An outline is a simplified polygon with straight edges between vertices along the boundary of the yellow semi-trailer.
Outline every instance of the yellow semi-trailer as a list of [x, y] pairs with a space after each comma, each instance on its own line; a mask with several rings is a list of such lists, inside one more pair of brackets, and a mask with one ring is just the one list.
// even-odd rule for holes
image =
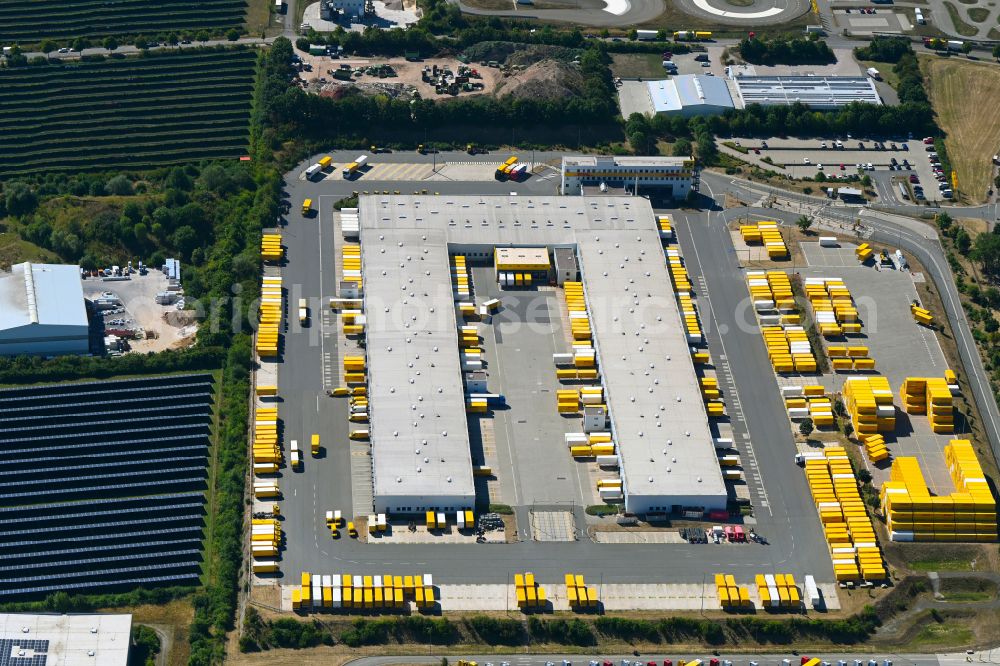
[[321, 170], [327, 170], [332, 164], [332, 156], [323, 156], [317, 163], [321, 168]]

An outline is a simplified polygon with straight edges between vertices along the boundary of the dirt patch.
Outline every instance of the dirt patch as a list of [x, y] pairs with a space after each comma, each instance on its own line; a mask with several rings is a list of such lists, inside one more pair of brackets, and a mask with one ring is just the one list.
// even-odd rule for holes
[[554, 60], [568, 63], [581, 54], [582, 50], [565, 47], [549, 45], [528, 45], [520, 43], [501, 41], [488, 41], [475, 44], [465, 49], [464, 54], [470, 61], [482, 63], [493, 61], [508, 65], [529, 66], [543, 60]]
[[[334, 97], [342, 96], [345, 90], [356, 89], [367, 94], [387, 94], [392, 97], [411, 98], [416, 91], [423, 99], [445, 99], [453, 96], [437, 93], [433, 85], [422, 80], [422, 73], [425, 67], [437, 66], [456, 72], [462, 63], [453, 58], [435, 58], [413, 62], [400, 58], [354, 58], [334, 59], [324, 56], [312, 56], [300, 54], [304, 61], [312, 65], [312, 71], [300, 71], [298, 77], [310, 91]], [[374, 75], [364, 74], [347, 82], [336, 81], [333, 77], [332, 71], [340, 69], [342, 65], [365, 68], [389, 65], [395, 72], [395, 76], [384, 78]], [[483, 90], [472, 94], [488, 94], [494, 91], [501, 76], [499, 69], [483, 67], [474, 67], [478, 76], [469, 77], [472, 83], [483, 83]], [[464, 96], [471, 93], [460, 93]]]
[[496, 90], [498, 96], [510, 96], [516, 99], [560, 99], [582, 95], [584, 80], [582, 75], [578, 70], [567, 64], [550, 60], [543, 60], [501, 81]]
[[134, 624], [148, 625], [161, 634], [164, 663], [170, 666], [182, 666], [188, 663], [190, 652], [188, 641], [188, 630], [194, 615], [194, 610], [188, 599], [174, 601], [161, 605], [145, 605], [123, 608], [103, 609], [99, 612], [116, 613], [132, 613]]

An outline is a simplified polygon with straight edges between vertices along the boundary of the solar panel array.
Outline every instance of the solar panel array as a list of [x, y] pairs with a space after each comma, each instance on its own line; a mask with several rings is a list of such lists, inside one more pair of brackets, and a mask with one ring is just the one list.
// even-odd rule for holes
[[192, 374], [124, 380], [23, 387], [0, 390], [0, 601], [45, 595], [62, 590], [84, 593], [143, 586], [197, 584], [200, 569], [209, 438], [214, 388], [211, 374]]
[[45, 666], [48, 652], [49, 640], [13, 639], [0, 639], [0, 666]]

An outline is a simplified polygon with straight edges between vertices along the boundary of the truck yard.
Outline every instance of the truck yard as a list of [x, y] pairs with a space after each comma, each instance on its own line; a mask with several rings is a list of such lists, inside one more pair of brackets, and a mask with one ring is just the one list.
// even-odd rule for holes
[[[603, 281], [583, 276], [587, 297], [582, 312], [574, 281], [562, 282], [517, 265], [508, 281], [481, 230], [465, 239], [462, 229], [480, 228], [471, 210], [526, 206], [511, 233], [557, 238], [530, 219], [532, 208], [604, 205], [602, 198], [547, 198], [546, 183], [534, 177], [522, 183], [438, 181], [427, 195], [394, 192], [405, 185], [364, 174], [360, 210], [335, 211], [332, 203], [357, 191], [358, 184], [342, 178], [304, 179], [289, 173], [288, 196], [293, 204], [309, 197], [316, 214], [308, 219], [291, 213], [280, 234], [284, 265], [268, 267], [266, 275], [281, 275], [281, 299], [307, 299], [307, 325], [283, 321], [279, 357], [263, 359], [256, 384], [267, 383], [279, 395], [280, 451], [318, 435], [323, 443], [317, 455], [304, 455], [300, 469], [282, 467], [275, 478], [278, 495], [261, 497], [254, 510], [266, 514], [277, 499], [282, 533], [277, 574], [260, 570], [253, 590], [279, 600], [282, 609], [397, 608], [412, 601], [423, 610], [574, 609], [573, 591], [561, 582], [568, 570], [594, 582], [600, 606], [609, 610], [761, 607], [772, 612], [837, 610], [856, 585], [881, 585], [887, 576], [879, 547], [887, 533], [866, 537], [857, 510], [859, 481], [834, 488], [837, 521], [826, 506], [817, 463], [839, 480], [849, 455], [879, 482], [900, 478], [886, 459], [869, 460], [850, 439], [819, 426], [811, 446], [823, 441], [827, 458], [796, 459], [804, 449], [788, 397], [807, 385], [845, 402], [868, 373], [777, 372], [762, 345], [758, 319], [747, 320], [747, 278], [726, 225], [696, 223], [706, 215], [673, 211], [654, 214], [642, 200], [611, 217], [638, 215], [663, 238], [670, 277], [659, 280], [667, 302], [685, 313], [668, 332], [683, 322], [695, 362], [685, 361], [699, 384], [704, 436], [690, 424], [657, 445], [668, 447], [695, 434], [711, 452], [711, 468], [690, 461], [687, 468], [727, 480], [718, 510], [709, 499], [666, 500], [639, 508], [639, 480], [628, 466], [638, 451], [627, 426], [629, 392], [608, 359], [591, 367], [582, 339], [611, 340], [600, 323], [618, 318], [604, 309]], [[904, 378], [945, 375], [945, 362], [933, 331], [914, 322], [910, 306], [920, 275], [891, 269], [880, 274], [844, 239], [834, 248], [788, 240], [810, 263], [795, 280], [843, 280], [864, 324], [866, 354], [896, 394]], [[955, 490], [945, 465], [945, 448], [962, 434], [932, 434], [916, 421], [883, 435], [892, 457], [914, 456], [932, 490], [945, 495]], [[458, 326], [462, 372], [485, 371], [485, 381], [463, 399], [441, 373], [461, 372], [438, 355], [455, 345]], [[594, 379], [611, 413], [613, 441], [587, 429]], [[411, 346], [410, 317], [433, 339], [407, 353], [410, 361], [392, 370], [393, 348]], [[455, 220], [444, 244], [419, 223], [424, 207], [435, 217]], [[474, 520], [498, 521], [506, 507], [507, 538], [498, 538], [473, 530]], [[587, 509], [624, 502], [640, 519], [615, 519]], [[440, 422], [438, 443], [423, 434], [407, 445], [402, 437], [423, 431], [424, 410]], [[527, 562], [539, 588], [521, 595], [515, 580]], [[418, 235], [387, 237], [386, 230], [406, 226], [411, 215], [418, 220]], [[686, 440], [677, 452], [663, 451], [667, 464], [699, 450]], [[663, 427], [647, 408], [635, 414], [641, 429]], [[847, 557], [836, 528], [840, 519], [856, 545]], [[425, 261], [420, 288], [404, 267], [413, 260]], [[512, 218], [506, 214], [481, 227], [503, 235]], [[642, 260], [646, 250], [630, 246], [618, 261]], [[396, 154], [392, 162], [419, 164], [429, 156]], [[429, 497], [450, 485], [459, 494], [439, 502]], [[810, 352], [836, 356], [837, 338]], [[773, 269], [789, 269], [788, 256], [770, 255]], [[400, 274], [382, 286], [392, 261], [402, 263]], [[336, 509], [345, 517], [334, 530], [324, 516]], [[785, 242], [788, 221], [778, 216], [774, 232]], [[387, 499], [420, 480], [410, 498]], [[791, 576], [787, 595], [769, 581]], [[799, 601], [812, 584], [822, 599]], [[593, 246], [600, 255], [617, 247], [609, 241]], [[399, 216], [392, 226], [379, 226], [378, 216]], [[464, 159], [444, 153], [433, 158], [447, 164]], [[710, 572], [735, 573], [720, 585]], [[355, 157], [336, 154], [331, 168]], [[741, 386], [762, 386], [751, 399]], [[913, 348], [928, 356], [914, 364]], [[580, 328], [581, 315], [595, 327]]]

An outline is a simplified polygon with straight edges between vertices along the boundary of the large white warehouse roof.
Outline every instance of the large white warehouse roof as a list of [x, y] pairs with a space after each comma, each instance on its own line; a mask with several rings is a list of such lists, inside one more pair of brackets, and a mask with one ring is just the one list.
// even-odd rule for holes
[[83, 294], [79, 265], [67, 265], [35, 264], [26, 262], [12, 266], [11, 274], [0, 275], [0, 331], [36, 324], [51, 326], [89, 326]]
[[622, 474], [630, 505], [646, 507], [697, 503], [714, 509], [725, 505], [726, 493], [677, 301], [674, 297], [655, 218], [647, 199], [618, 197], [424, 196], [373, 196], [361, 197], [361, 232], [368, 338], [371, 429], [376, 498], [381, 492], [452, 495], [455, 484], [473, 483], [460, 370], [458, 341], [447, 249], [463, 252], [500, 246], [575, 247], [579, 258], [602, 376], [622, 464]]

